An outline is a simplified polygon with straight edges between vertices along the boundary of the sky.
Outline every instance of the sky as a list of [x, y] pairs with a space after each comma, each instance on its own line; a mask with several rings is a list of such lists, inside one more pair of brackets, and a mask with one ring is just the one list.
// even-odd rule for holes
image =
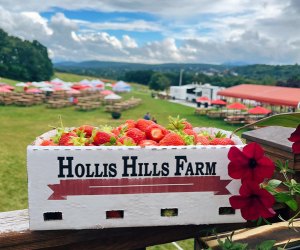
[[55, 62], [64, 61], [82, 61], [91, 60], [154, 63], [208, 63], [219, 64], [227, 62], [236, 62], [278, 64], [294, 64], [300, 62], [300, 0], [153, 0], [149, 1], [145, 0], [86, 0], [82, 1], [76, 0], [0, 0], [0, 27], [10, 34], [28, 40], [37, 40], [47, 47], [50, 58]]

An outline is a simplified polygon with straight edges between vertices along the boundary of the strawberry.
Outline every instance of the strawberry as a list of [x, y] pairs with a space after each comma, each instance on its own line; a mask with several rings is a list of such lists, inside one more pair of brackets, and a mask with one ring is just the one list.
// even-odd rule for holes
[[136, 146], [136, 144], [134, 140], [130, 137], [126, 136], [123, 136], [117, 139], [117, 145], [120, 146]]
[[125, 125], [126, 125], [128, 129], [133, 128], [137, 127], [136, 126], [136, 122], [133, 120], [126, 120]]
[[110, 131], [117, 137], [120, 135], [122, 129], [119, 125], [119, 127], [114, 128]]
[[128, 130], [125, 134], [127, 136], [131, 138], [135, 141], [136, 144], [139, 144], [139, 142], [146, 139], [146, 136], [144, 132], [136, 128], [132, 128]]
[[202, 135], [198, 135], [196, 138], [196, 144], [199, 145], [209, 145], [210, 143], [210, 139], [209, 141], [208, 137]]
[[185, 143], [183, 139], [182, 140], [181, 136], [175, 133], [170, 133], [166, 135], [159, 143], [160, 146], [178, 146], [185, 145]]
[[153, 125], [149, 125], [146, 130], [146, 135], [147, 139], [149, 139], [158, 142], [168, 133], [170, 132], [161, 126], [157, 124], [151, 124]]
[[78, 137], [76, 133], [72, 132], [65, 132], [64, 134], [63, 132], [59, 140], [58, 145], [65, 146], [69, 146], [74, 145], [73, 143], [73, 139]]
[[185, 129], [182, 131], [186, 134], [194, 137], [194, 145], [196, 142], [197, 138], [197, 134], [191, 129]]
[[150, 140], [142, 140], [138, 145], [142, 147], [149, 146], [158, 146], [158, 143], [156, 141]]
[[192, 131], [193, 127], [189, 122], [185, 121], [181, 122], [184, 124], [184, 129], [191, 129]]
[[116, 142], [116, 138], [114, 134], [112, 133], [101, 131], [97, 131], [94, 136], [93, 139], [93, 144], [97, 146], [102, 145], [114, 145]]
[[56, 144], [51, 140], [43, 140], [40, 145], [41, 146], [55, 146], [58, 144]]
[[178, 130], [181, 131], [185, 129], [193, 129], [192, 125], [184, 119], [180, 119], [179, 114], [176, 118], [169, 116], [169, 124], [167, 128], [171, 130], [176, 130], [174, 131]]
[[84, 134], [86, 138], [90, 138], [92, 136], [93, 130], [96, 128], [93, 126], [87, 125], [83, 125], [79, 127], [74, 129], [73, 131], [79, 136], [82, 134], [80, 133], [84, 133]]
[[210, 141], [210, 145], [235, 145], [235, 143], [229, 138], [215, 138]]
[[150, 125], [155, 124], [154, 122], [150, 120], [140, 119], [139, 119], [136, 124], [136, 128], [137, 128], [142, 131], [145, 132], [146, 132], [147, 127]]

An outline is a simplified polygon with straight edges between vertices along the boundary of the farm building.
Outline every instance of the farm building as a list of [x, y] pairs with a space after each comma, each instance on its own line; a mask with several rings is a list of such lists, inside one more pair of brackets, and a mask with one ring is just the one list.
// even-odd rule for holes
[[219, 97], [217, 94], [217, 92], [224, 89], [223, 87], [213, 86], [209, 84], [202, 84], [204, 85], [198, 84], [187, 84], [189, 85], [177, 86], [171, 86], [170, 89], [170, 95], [172, 99], [186, 100], [187, 101], [195, 102], [198, 97], [200, 97], [204, 96], [209, 98], [210, 99], [218, 99]]

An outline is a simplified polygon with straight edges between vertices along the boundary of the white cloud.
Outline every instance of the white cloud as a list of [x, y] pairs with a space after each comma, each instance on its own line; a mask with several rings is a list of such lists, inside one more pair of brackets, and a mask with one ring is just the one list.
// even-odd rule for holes
[[[80, 61], [93, 59], [98, 60], [121, 61], [154, 63], [169, 62], [188, 62], [221, 63], [225, 61], [244, 61], [256, 63], [294, 63], [300, 61], [300, 34], [298, 30], [300, 23], [300, 1], [294, 0], [287, 1], [275, 0], [266, 0], [262, 2], [256, 2], [249, 0], [221, 0], [217, 1], [205, 0], [176, 0], [172, 1], [160, 0], [156, 2], [150, 1], [129, 1], [121, 0], [111, 1], [107, 0], [96, 2], [91, 0], [76, 2], [69, 0], [61, 1], [55, 0], [43, 2], [30, 0], [25, 2], [18, 0], [12, 1], [0, 0], [0, 27], [9, 33], [30, 40], [37, 39], [48, 47], [49, 53], [54, 60], [71, 60]], [[140, 18], [136, 20], [117, 19], [100, 22], [95, 22], [68, 18], [62, 13], [56, 13], [48, 20], [41, 16], [40, 11], [48, 11], [55, 7], [72, 10], [83, 9], [98, 10], [104, 12], [115, 12], [122, 11], [148, 13], [156, 17], [158, 21], [145, 21]], [[146, 36], [148, 31], [162, 33], [162, 39], [141, 43], [132, 35], [128, 34], [133, 31]], [[120, 38], [111, 34], [113, 30], [124, 30]]]

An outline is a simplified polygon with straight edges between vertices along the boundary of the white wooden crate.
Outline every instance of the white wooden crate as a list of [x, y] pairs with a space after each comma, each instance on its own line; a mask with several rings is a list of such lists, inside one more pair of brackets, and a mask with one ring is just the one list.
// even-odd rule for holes
[[[203, 224], [244, 222], [239, 210], [232, 214], [219, 214], [223, 210], [227, 211], [230, 206], [229, 197], [238, 193], [240, 181], [231, 179], [228, 175], [227, 168], [229, 161], [227, 157], [230, 146], [194, 146], [172, 147], [96, 147], [28, 146], [27, 153], [30, 230], [74, 229], [157, 226], [174, 225]], [[118, 218], [112, 218], [113, 212], [117, 210]]]

